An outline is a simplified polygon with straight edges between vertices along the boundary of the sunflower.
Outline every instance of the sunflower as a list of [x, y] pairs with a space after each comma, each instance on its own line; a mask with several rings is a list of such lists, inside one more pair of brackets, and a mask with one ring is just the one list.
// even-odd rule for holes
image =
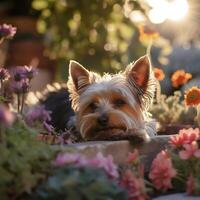
[[197, 87], [193, 87], [189, 89], [185, 92], [185, 102], [187, 106], [195, 106], [199, 104], [200, 104], [200, 89]]
[[165, 77], [164, 71], [162, 69], [158, 68], [154, 68], [154, 75], [156, 79], [160, 81], [164, 79]]
[[178, 70], [176, 71], [172, 74], [172, 75], [171, 79], [173, 87], [177, 88], [182, 85], [188, 82], [188, 79], [189, 81], [192, 77], [193, 76], [189, 73], [187, 73], [183, 70]]

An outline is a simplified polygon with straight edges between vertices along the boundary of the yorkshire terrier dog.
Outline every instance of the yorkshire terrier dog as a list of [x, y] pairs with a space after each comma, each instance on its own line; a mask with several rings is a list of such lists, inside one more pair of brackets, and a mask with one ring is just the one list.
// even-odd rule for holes
[[124, 71], [113, 75], [109, 74], [100, 75], [89, 71], [76, 61], [70, 61], [69, 68], [69, 77], [67, 85], [72, 103], [72, 107], [76, 114], [76, 125], [83, 138], [87, 140], [104, 139], [108, 137], [123, 135], [134, 135], [141, 138], [145, 141], [148, 141], [150, 137], [153, 133], [149, 133], [145, 127], [148, 120], [148, 114], [147, 110], [153, 99], [156, 83], [152, 72], [150, 60], [149, 60], [148, 56], [143, 56], [135, 62], [128, 65]]

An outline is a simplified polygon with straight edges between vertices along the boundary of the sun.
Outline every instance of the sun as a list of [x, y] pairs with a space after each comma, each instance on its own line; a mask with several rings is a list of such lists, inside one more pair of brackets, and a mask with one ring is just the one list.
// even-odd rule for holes
[[189, 8], [188, 1], [186, 0], [147, 0], [148, 4], [150, 5], [151, 9], [148, 14], [151, 21], [151, 22], [156, 24], [163, 23], [165, 20], [170, 19], [168, 20], [178, 21], [182, 20], [188, 13]]

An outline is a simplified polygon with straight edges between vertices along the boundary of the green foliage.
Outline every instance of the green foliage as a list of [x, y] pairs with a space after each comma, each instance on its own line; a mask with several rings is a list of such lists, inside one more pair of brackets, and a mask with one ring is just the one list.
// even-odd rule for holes
[[54, 200], [59, 199], [80, 200], [84, 199], [85, 200], [103, 200], [107, 199], [112, 200], [124, 200], [128, 199], [125, 191], [117, 186], [117, 184], [113, 181], [108, 179], [103, 170], [97, 169], [89, 167], [82, 167], [80, 168], [72, 166], [65, 166], [60, 168], [56, 169], [52, 176], [49, 177], [48, 180], [39, 187], [37, 189], [33, 199], [42, 200], [49, 199]]
[[[0, 195], [1, 199], [16, 199], [25, 195], [32, 192], [33, 188], [37, 186], [41, 181], [45, 179], [50, 170], [51, 166], [51, 160], [54, 154], [51, 148], [45, 144], [37, 141], [35, 136], [37, 135], [20, 120], [17, 120], [15, 124], [11, 127], [4, 130], [4, 135], [3, 140], [0, 145], [0, 172], [1, 176], [0, 181]], [[3, 130], [1, 130], [1, 134], [3, 134]]]
[[[40, 18], [38, 22], [38, 31], [47, 35], [47, 41], [48, 53], [51, 58], [57, 58], [61, 63], [64, 59], [65, 67], [65, 73], [66, 71], [66, 60], [73, 59], [77, 60], [85, 65], [96, 67], [96, 71], [102, 72], [105, 71], [111, 71], [118, 70], [125, 66], [129, 62], [127, 52], [130, 41], [135, 31], [135, 28], [132, 22], [125, 16], [123, 7], [124, 1], [118, 0], [101, 0], [103, 1], [95, 0], [92, 1], [88, 0], [64, 0], [60, 1], [54, 0], [33, 0], [32, 7], [41, 12]], [[138, 4], [137, 1], [133, 1], [132, 4]]]
[[158, 120], [163, 126], [169, 124], [194, 124], [195, 120], [196, 113], [196, 109], [191, 107], [187, 107], [185, 106], [183, 101], [181, 101], [181, 94], [178, 90], [177, 92], [175, 92], [173, 96], [166, 97], [168, 96], [165, 95], [161, 95], [159, 101], [159, 102], [154, 103], [150, 109], [150, 113], [152, 114], [154, 118]]

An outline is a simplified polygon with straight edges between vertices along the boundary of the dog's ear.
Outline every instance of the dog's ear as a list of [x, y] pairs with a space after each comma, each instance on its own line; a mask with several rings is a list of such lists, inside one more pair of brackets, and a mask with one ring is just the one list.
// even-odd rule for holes
[[82, 66], [82, 65], [75, 61], [71, 60], [69, 66], [69, 79], [71, 79], [77, 92], [82, 90], [89, 85], [89, 71]]
[[127, 68], [125, 72], [125, 74], [127, 77], [129, 82], [136, 84], [136, 86], [140, 87], [144, 92], [147, 90], [148, 83], [150, 78], [151, 68], [150, 60], [149, 60], [148, 56], [144, 56], [142, 57], [141, 57], [136, 61], [135, 62], [130, 64]]

